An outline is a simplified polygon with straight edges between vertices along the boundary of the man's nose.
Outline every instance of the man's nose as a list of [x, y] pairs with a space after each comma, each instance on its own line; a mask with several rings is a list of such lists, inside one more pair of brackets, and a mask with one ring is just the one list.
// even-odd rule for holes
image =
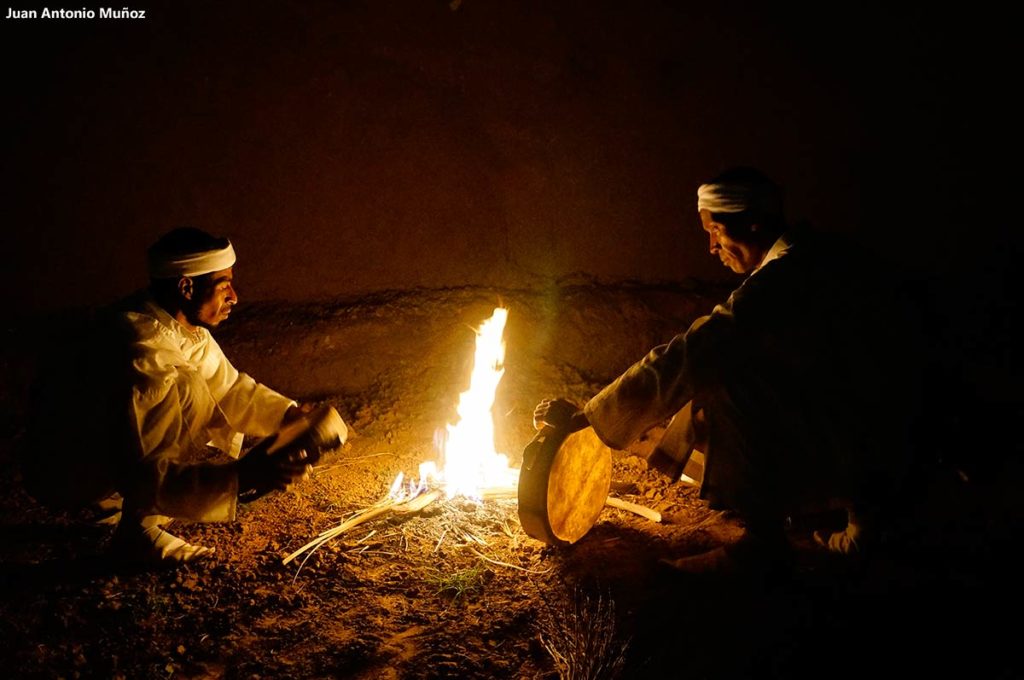
[[719, 242], [716, 236], [713, 232], [709, 234], [709, 250], [713, 255], [717, 251], [719, 247]]
[[225, 299], [229, 302], [233, 304], [237, 304], [238, 300], [238, 295], [235, 289], [233, 287], [229, 289], [227, 298]]

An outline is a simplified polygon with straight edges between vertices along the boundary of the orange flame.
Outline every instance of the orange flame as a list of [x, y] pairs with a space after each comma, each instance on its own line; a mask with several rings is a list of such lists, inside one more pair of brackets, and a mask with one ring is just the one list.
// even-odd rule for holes
[[[519, 471], [509, 467], [507, 455], [496, 452], [494, 441], [494, 424], [492, 410], [497, 388], [504, 374], [504, 357], [505, 347], [503, 336], [508, 310], [500, 307], [478, 328], [473, 368], [468, 389], [460, 395], [457, 409], [458, 421], [447, 426], [447, 435], [440, 444], [444, 468], [438, 471], [431, 462], [420, 465], [420, 482], [401, 492], [400, 499], [420, 493], [429, 481], [440, 482], [449, 498], [459, 495], [479, 500], [483, 489], [489, 487], [512, 487], [517, 486]], [[399, 492], [393, 488], [392, 495], [398, 497]], [[396, 486], [400, 489], [402, 483], [396, 479]]]

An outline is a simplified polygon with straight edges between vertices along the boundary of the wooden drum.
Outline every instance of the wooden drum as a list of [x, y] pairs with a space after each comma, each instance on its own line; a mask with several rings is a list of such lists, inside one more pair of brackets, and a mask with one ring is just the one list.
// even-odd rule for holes
[[304, 415], [281, 428], [275, 440], [266, 451], [271, 455], [288, 455], [299, 450], [306, 450], [310, 464], [315, 464], [323, 451], [340, 447], [347, 440], [347, 427], [337, 411], [329, 405], [323, 405]]
[[610, 489], [611, 473], [611, 452], [590, 427], [573, 433], [546, 427], [526, 447], [518, 485], [518, 511], [521, 524], [529, 536], [553, 545], [570, 545], [583, 537], [592, 527], [604, 506]]

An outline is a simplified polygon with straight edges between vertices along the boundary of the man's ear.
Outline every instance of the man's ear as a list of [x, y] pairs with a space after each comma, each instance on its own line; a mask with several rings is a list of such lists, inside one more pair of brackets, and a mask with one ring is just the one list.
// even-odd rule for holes
[[194, 285], [192, 277], [181, 277], [178, 281], [177, 286], [177, 290], [182, 297], [187, 300], [192, 300], [194, 293]]

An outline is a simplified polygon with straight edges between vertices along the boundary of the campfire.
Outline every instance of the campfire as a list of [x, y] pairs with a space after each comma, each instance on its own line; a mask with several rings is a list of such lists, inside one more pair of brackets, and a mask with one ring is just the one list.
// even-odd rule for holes
[[403, 472], [399, 472], [386, 496], [375, 504], [355, 514], [352, 518], [322, 533], [315, 539], [284, 558], [283, 563], [287, 564], [304, 553], [314, 551], [330, 540], [363, 523], [385, 514], [418, 512], [443, 496], [449, 498], [460, 496], [479, 503], [486, 499], [516, 497], [519, 470], [509, 466], [507, 455], [495, 451], [492, 409], [497, 388], [504, 373], [504, 330], [508, 315], [508, 309], [498, 307], [476, 331], [477, 337], [469, 388], [459, 396], [456, 422], [441, 430], [435, 440], [443, 464], [440, 468], [433, 460], [420, 463], [418, 479], [406, 481]]
[[456, 423], [448, 425], [435, 439], [443, 464], [440, 470], [433, 461], [420, 464], [418, 481], [403, 485], [403, 474], [399, 473], [389, 495], [399, 502], [410, 500], [432, 489], [442, 488], [448, 498], [461, 496], [478, 501], [495, 494], [514, 494], [520, 471], [509, 466], [507, 455], [495, 451], [492, 409], [498, 385], [503, 377], [505, 345], [503, 335], [508, 315], [508, 309], [500, 307], [478, 328], [473, 367], [468, 389], [459, 396]]
[[[520, 470], [509, 466], [508, 455], [495, 451], [493, 407], [497, 388], [504, 374], [505, 343], [503, 337], [509, 310], [499, 306], [488, 319], [475, 331], [477, 335], [473, 365], [468, 389], [460, 394], [457, 407], [457, 420], [438, 432], [435, 442], [442, 465], [429, 460], [420, 464], [416, 480], [406, 480], [404, 473], [399, 472], [386, 495], [375, 504], [356, 513], [346, 521], [323, 532], [316, 538], [283, 559], [285, 565], [308, 551], [306, 559], [327, 542], [357, 526], [380, 516], [391, 514], [406, 514], [418, 512], [441, 498], [463, 498], [476, 503], [497, 499], [508, 499], [517, 497]], [[608, 497], [605, 502], [610, 506], [633, 512], [654, 521], [660, 521], [660, 514], [641, 506]]]

